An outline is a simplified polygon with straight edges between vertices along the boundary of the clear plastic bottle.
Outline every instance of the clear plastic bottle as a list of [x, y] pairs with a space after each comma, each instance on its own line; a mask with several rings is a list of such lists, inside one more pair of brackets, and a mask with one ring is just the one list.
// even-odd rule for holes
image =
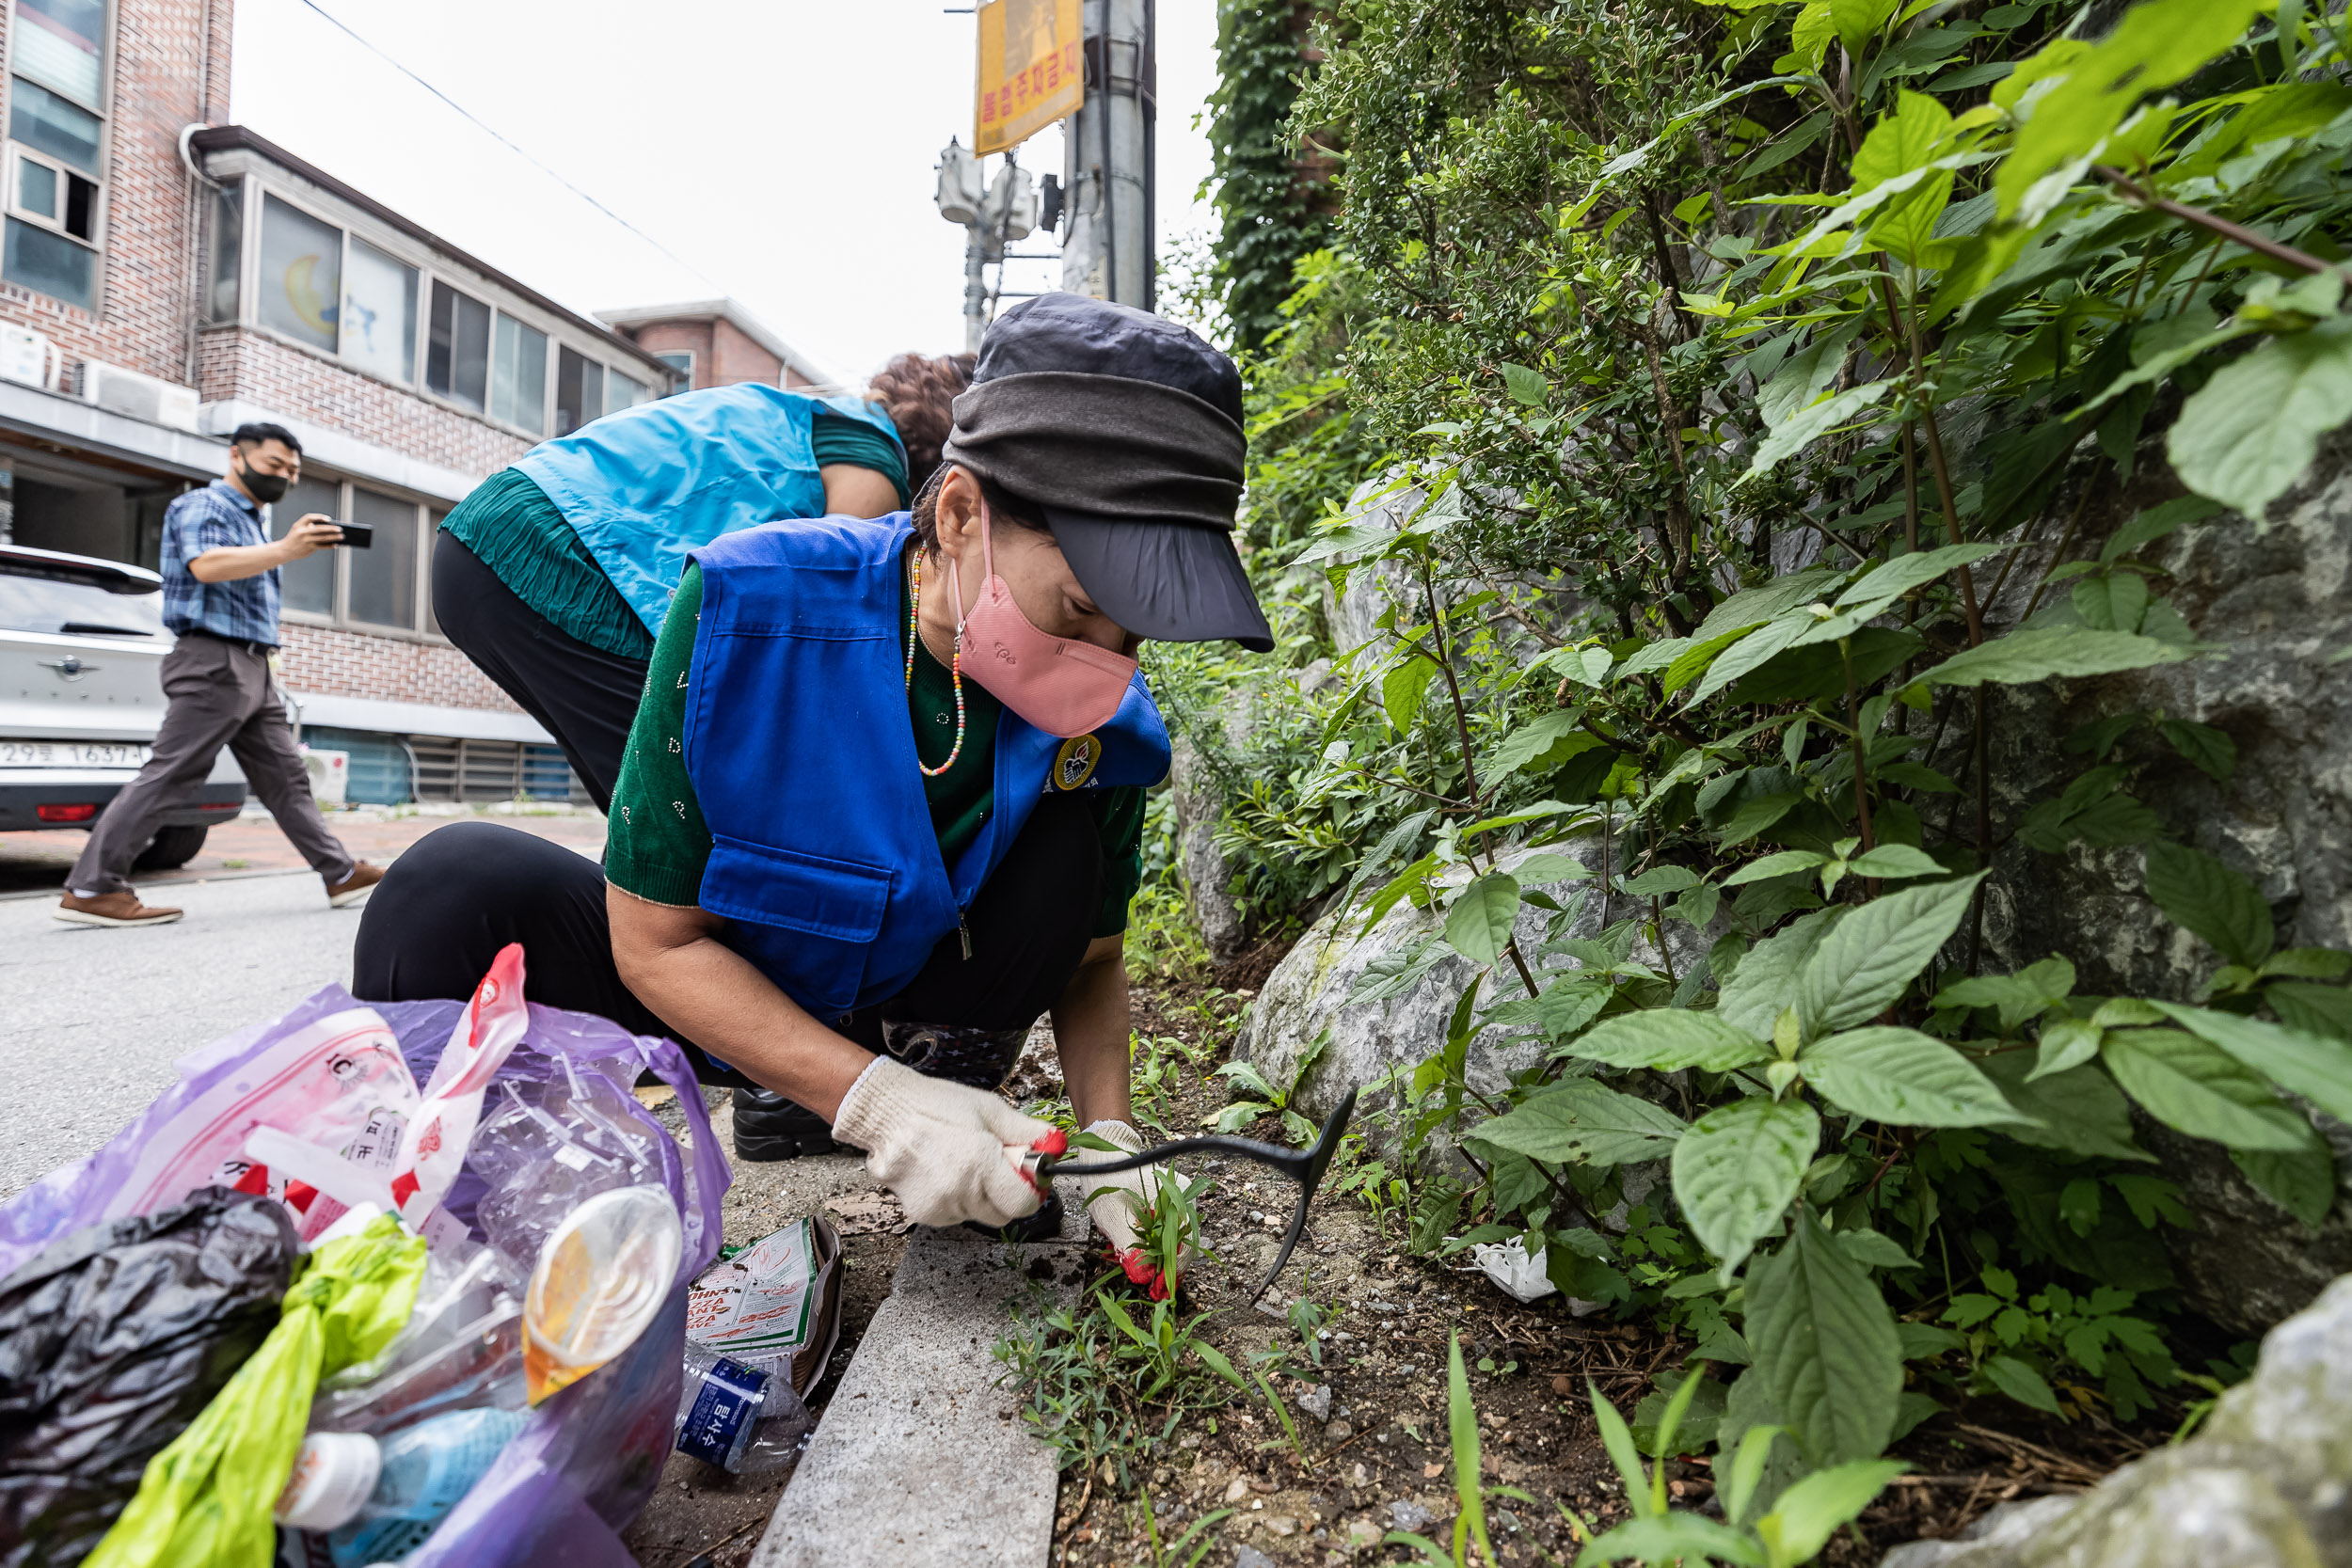
[[785, 1374], [761, 1370], [690, 1343], [685, 1348], [685, 1382], [675, 1431], [677, 1450], [735, 1474], [760, 1475], [785, 1467], [795, 1462], [814, 1423], [807, 1408]]
[[315, 1433], [307, 1437], [277, 1514], [279, 1522], [298, 1528], [328, 1532], [326, 1543], [336, 1568], [396, 1561], [421, 1544], [486, 1471], [529, 1418], [524, 1410], [478, 1409], [457, 1412], [422, 1422], [378, 1441], [363, 1433]]

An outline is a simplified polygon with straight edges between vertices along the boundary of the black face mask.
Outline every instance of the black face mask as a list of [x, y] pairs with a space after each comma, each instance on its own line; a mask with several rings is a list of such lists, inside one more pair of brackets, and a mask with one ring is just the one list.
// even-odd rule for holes
[[261, 503], [273, 503], [282, 499], [290, 486], [290, 481], [286, 476], [262, 473], [248, 468], [242, 471], [238, 476], [245, 488]]

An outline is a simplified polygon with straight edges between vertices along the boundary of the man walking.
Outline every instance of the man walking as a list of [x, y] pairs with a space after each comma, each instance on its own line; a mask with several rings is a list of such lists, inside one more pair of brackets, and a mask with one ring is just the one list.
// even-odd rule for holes
[[225, 744], [278, 825], [324, 879], [331, 908], [355, 903], [383, 877], [382, 868], [351, 858], [317, 809], [267, 662], [278, 642], [279, 567], [341, 541], [342, 529], [323, 515], [307, 515], [273, 543], [262, 509], [281, 498], [300, 474], [300, 443], [276, 423], [246, 423], [233, 432], [227, 477], [174, 499], [167, 514], [161, 548], [165, 623], [179, 638], [160, 670], [167, 705], [150, 760], [101, 816], [69, 879], [56, 919], [87, 926], [132, 927], [175, 923], [183, 910], [144, 906], [125, 875], [164, 815], [205, 779]]

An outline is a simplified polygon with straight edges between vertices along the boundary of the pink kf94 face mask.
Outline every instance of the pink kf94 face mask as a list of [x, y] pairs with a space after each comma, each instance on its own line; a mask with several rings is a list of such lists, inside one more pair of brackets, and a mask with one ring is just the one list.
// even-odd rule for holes
[[957, 643], [964, 672], [1030, 725], [1060, 738], [1073, 738], [1092, 733], [1112, 720], [1138, 666], [1137, 660], [1088, 642], [1053, 636], [1038, 628], [1018, 606], [1007, 583], [993, 570], [988, 503], [981, 501], [983, 555], [987, 577], [975, 606], [966, 616], [956, 562], [949, 559], [950, 586], [958, 608]]

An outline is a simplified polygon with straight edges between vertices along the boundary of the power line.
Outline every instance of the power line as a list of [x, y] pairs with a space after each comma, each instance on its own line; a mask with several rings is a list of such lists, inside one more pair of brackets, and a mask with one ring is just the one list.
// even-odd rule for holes
[[723, 294], [727, 289], [699, 267], [679, 255], [482, 119], [453, 98], [362, 36], [314, 0], [300, 2], [505, 147], [584, 201]]

